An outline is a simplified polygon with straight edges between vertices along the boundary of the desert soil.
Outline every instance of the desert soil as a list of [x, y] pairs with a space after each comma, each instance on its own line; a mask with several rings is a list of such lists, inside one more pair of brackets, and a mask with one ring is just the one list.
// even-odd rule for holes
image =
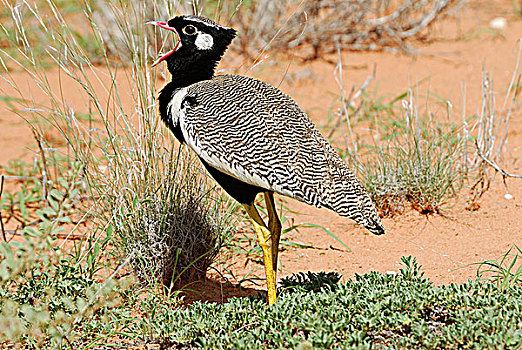
[[[422, 265], [426, 275], [436, 284], [456, 283], [475, 277], [476, 267], [471, 264], [488, 259], [497, 259], [515, 244], [522, 248], [522, 179], [508, 178], [506, 190], [501, 177], [497, 174], [490, 190], [484, 196], [478, 211], [467, 211], [462, 202], [444, 210], [443, 215], [423, 215], [413, 210], [401, 215], [382, 220], [388, 232], [382, 236], [372, 236], [349, 220], [338, 216], [329, 210], [314, 208], [292, 200], [287, 201], [288, 208], [301, 214], [291, 214], [296, 223], [313, 223], [327, 228], [350, 247], [350, 252], [319, 228], [302, 228], [292, 239], [316, 248], [310, 249], [285, 250], [280, 255], [282, 266], [279, 278], [300, 271], [339, 271], [345, 279], [373, 270], [384, 272], [398, 271], [401, 255], [414, 255]], [[483, 65], [494, 79], [498, 110], [501, 105], [515, 67], [519, 42], [522, 37], [522, 19], [516, 17], [508, 1], [473, 1], [460, 11], [460, 21], [453, 17], [436, 24], [431, 30], [429, 41], [413, 43], [421, 54], [414, 55], [396, 54], [388, 52], [342, 52], [344, 87], [360, 86], [376, 66], [376, 78], [368, 90], [377, 90], [380, 95], [393, 97], [406, 90], [417, 82], [424, 81], [417, 89], [423, 94], [428, 90], [452, 102], [455, 111], [462, 110], [463, 92], [464, 86], [466, 91], [466, 108], [469, 114], [480, 112], [481, 92], [481, 73]], [[317, 125], [323, 128], [330, 109], [340, 91], [334, 75], [336, 54], [311, 62], [304, 62], [288, 57], [271, 55], [261, 69], [246, 73], [278, 86], [292, 97], [306, 110]], [[31, 158], [35, 148], [31, 132], [24, 122], [0, 103], [0, 165], [15, 157]], [[519, 166], [522, 155], [522, 105], [519, 101], [513, 112], [503, 168], [512, 173], [522, 173]], [[216, 273], [211, 273], [209, 280], [194, 287], [202, 294], [196, 298], [219, 301], [235, 295], [249, 294], [265, 287], [263, 282], [257, 287], [250, 285], [245, 288], [231, 287], [220, 283]], [[260, 264], [234, 261], [231, 268], [239, 279], [252, 271], [262, 278], [264, 273]], [[490, 29], [490, 20], [501, 16], [507, 20], [506, 28], [494, 30]], [[226, 61], [224, 67], [236, 67], [241, 62], [239, 58]], [[30, 80], [21, 73], [12, 73], [20, 75], [20, 81]], [[507, 190], [512, 195], [513, 199], [504, 199]], [[70, 96], [72, 103], [83, 98]], [[38, 91], [33, 91], [34, 98], [38, 99]], [[323, 135], [329, 131], [322, 128]]]

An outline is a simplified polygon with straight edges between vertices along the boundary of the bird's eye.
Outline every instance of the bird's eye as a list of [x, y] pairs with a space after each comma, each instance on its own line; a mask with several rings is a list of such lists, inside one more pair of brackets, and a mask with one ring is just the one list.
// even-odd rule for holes
[[197, 30], [193, 25], [186, 25], [182, 30], [184, 34], [188, 35], [192, 35], [196, 34]]

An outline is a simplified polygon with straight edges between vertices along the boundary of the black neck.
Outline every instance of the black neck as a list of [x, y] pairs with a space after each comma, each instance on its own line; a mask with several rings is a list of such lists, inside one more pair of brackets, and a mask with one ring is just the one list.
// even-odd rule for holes
[[168, 69], [172, 76], [172, 79], [170, 85], [175, 89], [182, 88], [204, 80], [208, 80], [213, 77], [215, 68], [220, 58], [214, 59], [210, 59], [207, 57], [196, 60], [182, 60], [168, 61]]

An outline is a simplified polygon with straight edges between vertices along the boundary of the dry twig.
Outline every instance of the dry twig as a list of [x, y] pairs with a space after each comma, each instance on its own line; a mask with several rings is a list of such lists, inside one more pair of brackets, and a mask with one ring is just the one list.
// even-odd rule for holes
[[[342, 97], [344, 107], [346, 110], [346, 106], [353, 106], [356, 99], [359, 98], [369, 85], [375, 78], [376, 74], [376, 66], [375, 64], [371, 75], [368, 76], [360, 88], [354, 93], [355, 89], [353, 86], [348, 99], [344, 99], [344, 97]], [[328, 134], [327, 139], [330, 139], [341, 124], [345, 113], [337, 113], [338, 118], [334, 126]], [[353, 115], [356, 115], [362, 106], [362, 101], [356, 109], [353, 112], [346, 115], [346, 119]], [[339, 82], [340, 86], [342, 90], [342, 82]], [[342, 70], [342, 65], [341, 67], [337, 67]], [[338, 64], [341, 64], [340, 60]]]
[[522, 175], [514, 174], [509, 173], [504, 170], [498, 166], [498, 164], [494, 161], [489, 159], [483, 154], [482, 153], [479, 146], [478, 145], [477, 141], [475, 141], [477, 155], [489, 165], [492, 167], [504, 177], [522, 178]]

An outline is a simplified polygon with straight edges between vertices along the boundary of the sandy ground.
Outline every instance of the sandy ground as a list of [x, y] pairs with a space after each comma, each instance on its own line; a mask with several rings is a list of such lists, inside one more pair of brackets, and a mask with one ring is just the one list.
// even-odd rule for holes
[[[488, 259], [496, 259], [515, 244], [522, 247], [522, 179], [507, 179], [508, 190], [514, 197], [508, 201], [504, 197], [506, 190], [498, 174], [490, 191], [484, 195], [479, 211], [467, 211], [461, 203], [444, 211], [444, 215], [422, 215], [414, 211], [383, 221], [388, 233], [383, 236], [371, 236], [350, 221], [324, 209], [317, 209], [292, 200], [288, 201], [288, 207], [302, 215], [293, 215], [296, 223], [314, 223], [328, 228], [351, 248], [351, 253], [320, 229], [303, 227], [293, 240], [312, 245], [317, 249], [286, 250], [281, 253], [282, 269], [279, 278], [299, 271], [339, 271], [347, 280], [354, 275], [376, 270], [381, 272], [398, 271], [401, 255], [414, 255], [422, 265], [426, 275], [435, 283], [461, 282], [475, 276], [476, 266], [468, 265]], [[413, 56], [383, 52], [379, 53], [342, 53], [344, 84], [346, 89], [361, 85], [372, 72], [374, 65], [378, 71], [370, 90], [378, 86], [378, 92], [391, 97], [405, 91], [419, 81], [424, 81], [417, 89], [424, 94], [428, 90], [451, 101], [456, 111], [462, 110], [463, 92], [465, 88], [467, 114], [478, 113], [481, 99], [481, 72], [483, 65], [493, 76], [500, 106], [513, 73], [517, 57], [518, 41], [522, 36], [522, 20], [514, 15], [508, 1], [483, 1], [472, 3], [462, 10], [459, 22], [454, 18], [443, 21], [433, 28], [430, 42], [414, 44], [422, 54]], [[263, 69], [248, 73], [279, 86], [302, 106], [319, 126], [323, 126], [339, 89], [334, 76], [335, 65], [327, 61], [337, 61], [338, 57], [333, 55], [325, 60], [301, 63], [288, 57], [270, 57]], [[18, 156], [30, 159], [35, 148], [31, 132], [22, 120], [0, 104], [0, 164], [6, 164], [8, 160]], [[508, 158], [504, 166], [509, 172], [522, 173], [518, 166], [522, 157], [522, 107], [520, 102], [513, 111], [508, 142]], [[212, 273], [210, 280], [195, 287], [201, 294], [201, 298], [209, 300], [222, 300], [234, 295], [249, 294], [254, 290], [221, 285]], [[237, 261], [233, 268], [235, 275], [242, 277], [253, 270], [261, 277], [263, 273], [261, 265]], [[507, 19], [507, 28], [493, 32], [488, 29], [490, 20], [500, 16]], [[67, 91], [71, 103], [83, 103], [84, 96]], [[15, 73], [22, 83], [28, 78], [21, 73]], [[233, 59], [228, 64], [236, 64]]]

